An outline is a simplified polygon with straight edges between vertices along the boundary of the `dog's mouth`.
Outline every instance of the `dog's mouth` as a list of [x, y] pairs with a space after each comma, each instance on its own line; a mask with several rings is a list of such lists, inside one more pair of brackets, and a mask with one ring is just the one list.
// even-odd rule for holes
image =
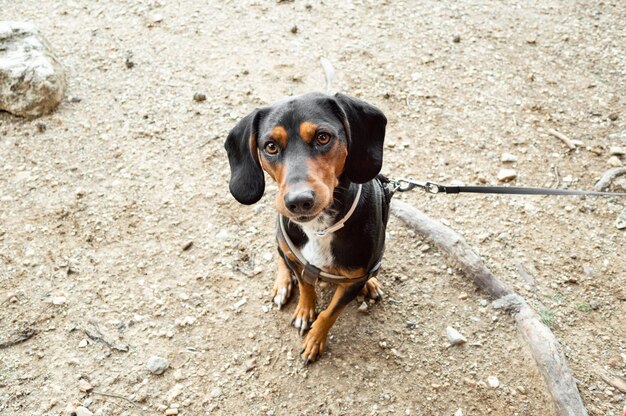
[[303, 215], [295, 217], [292, 218], [293, 221], [300, 223], [307, 223], [312, 221], [316, 219], [319, 215], [320, 214], [315, 214], [317, 215]]

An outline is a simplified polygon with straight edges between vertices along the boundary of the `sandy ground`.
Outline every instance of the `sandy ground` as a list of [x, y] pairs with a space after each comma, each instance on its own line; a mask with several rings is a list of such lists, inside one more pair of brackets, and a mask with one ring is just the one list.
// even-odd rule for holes
[[[261, 202], [251, 207], [239, 206], [227, 192], [228, 168], [223, 142], [230, 127], [252, 109], [289, 95], [325, 88], [318, 57], [327, 57], [337, 69], [336, 89], [378, 105], [389, 118], [383, 173], [395, 177], [496, 184], [500, 168], [516, 169], [515, 185], [590, 189], [609, 164], [611, 146], [626, 146], [626, 11], [622, 2], [565, 1], [387, 2], [166, 1], [0, 1], [1, 19], [34, 21], [43, 32], [69, 71], [69, 95], [55, 113], [32, 122], [0, 112], [0, 343], [31, 329], [37, 331], [29, 340], [0, 350], [0, 415], [59, 415], [81, 404], [97, 415], [230, 415], [345, 414], [454, 415], [550, 415], [554, 413], [545, 386], [510, 317], [498, 311], [437, 250], [394, 219], [389, 223], [387, 252], [381, 276], [387, 299], [361, 314], [352, 303], [332, 329], [329, 350], [319, 362], [304, 368], [298, 356], [301, 338], [289, 324], [294, 302], [279, 312], [269, 299], [275, 268], [273, 185]], [[624, 394], [600, 380], [598, 370], [626, 376], [626, 238], [615, 222], [625, 211], [624, 198], [465, 196], [429, 196], [416, 192], [398, 196], [460, 232], [502, 280], [526, 297], [552, 328], [563, 347], [591, 416], [619, 415], [626, 403]], [[444, 333], [449, 324], [467, 336], [468, 344], [450, 349]], [[145, 365], [154, 355], [167, 359], [170, 367], [161, 375], [150, 374]], [[574, 152], [546, 132], [551, 128], [581, 142]], [[502, 153], [515, 154], [517, 163], [501, 163]], [[490, 375], [500, 380], [497, 389], [487, 384]], [[194, 93], [206, 93], [207, 101], [193, 101]], [[521, 266], [533, 280], [519, 276]]]

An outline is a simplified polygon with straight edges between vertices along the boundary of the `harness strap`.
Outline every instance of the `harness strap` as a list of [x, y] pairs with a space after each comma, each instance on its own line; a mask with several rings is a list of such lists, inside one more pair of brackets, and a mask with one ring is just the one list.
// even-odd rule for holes
[[293, 273], [301, 277], [306, 282], [313, 285], [319, 280], [331, 283], [351, 283], [355, 284], [364, 282], [377, 275], [381, 265], [381, 261], [378, 261], [370, 271], [362, 276], [354, 278], [348, 278], [343, 276], [331, 274], [324, 271], [308, 262], [301, 253], [299, 249], [293, 244], [286, 231], [284, 223], [284, 218], [280, 213], [278, 217], [279, 227], [279, 237], [283, 239], [296, 259], [295, 265], [289, 258], [278, 246], [279, 253]]

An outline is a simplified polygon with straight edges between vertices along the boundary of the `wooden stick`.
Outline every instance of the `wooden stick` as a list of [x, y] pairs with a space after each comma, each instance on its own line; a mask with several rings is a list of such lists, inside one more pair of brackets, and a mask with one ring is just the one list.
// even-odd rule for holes
[[558, 342], [548, 327], [542, 324], [540, 318], [523, 298], [501, 283], [488, 269], [481, 258], [469, 246], [459, 234], [409, 205], [399, 200], [392, 200], [391, 212], [421, 235], [430, 239], [449, 255], [453, 263], [461, 269], [466, 276], [472, 279], [476, 285], [495, 299], [494, 306], [507, 309], [513, 316], [524, 341], [528, 346], [551, 395], [557, 416], [584, 416], [588, 415]]
[[559, 139], [567, 146], [569, 150], [572, 150], [576, 148], [575, 144], [566, 136], [563, 134], [553, 129], [548, 129], [547, 132], [551, 135]]
[[605, 172], [594, 186], [594, 190], [599, 192], [604, 191], [608, 189], [612, 181], [618, 176], [626, 174], [626, 167], [618, 167], [609, 170]]
[[122, 399], [128, 402], [137, 408], [137, 404], [132, 400], [122, 395], [111, 393], [102, 392], [98, 391], [92, 390], [91, 393], [97, 395], [114, 398]]
[[626, 393], [626, 379], [618, 376], [614, 376], [598, 369], [597, 373], [600, 378], [606, 383], [621, 391], [622, 393]]

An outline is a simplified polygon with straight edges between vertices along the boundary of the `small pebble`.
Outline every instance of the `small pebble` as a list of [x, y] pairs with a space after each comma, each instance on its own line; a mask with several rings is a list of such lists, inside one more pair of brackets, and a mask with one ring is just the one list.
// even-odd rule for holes
[[164, 358], [157, 356], [153, 356], [149, 358], [147, 365], [147, 369], [153, 374], [159, 375], [164, 373], [167, 368], [168, 368], [169, 364]]
[[619, 117], [617, 113], [612, 113], [609, 115], [609, 119], [612, 121], [616, 121]]
[[177, 415], [179, 412], [177, 408], [169, 408], [165, 411], [165, 415]]
[[162, 14], [156, 13], [151, 16], [150, 19], [152, 22], [153, 23], [158, 23], [162, 22], [164, 18]]
[[91, 384], [86, 380], [84, 379], [80, 379], [79, 382], [79, 390], [83, 392], [88, 392], [92, 390], [93, 388]]
[[616, 146], [611, 146], [609, 151], [610, 155], [614, 156], [618, 156], [625, 155], [626, 153], [626, 147]]
[[358, 309], [359, 312], [364, 313], [368, 311], [368, 306], [367, 302], [362, 302]]
[[452, 39], [453, 43], [460, 43], [461, 40], [461, 36], [459, 34], [455, 34]]
[[191, 241], [187, 242], [187, 243], [183, 245], [182, 250], [182, 251], [186, 251], [190, 249], [193, 245], [193, 241]]
[[508, 182], [516, 178], [517, 174], [515, 170], [509, 169], [502, 169], [498, 172], [497, 177], [498, 181], [504, 182]]
[[65, 303], [66, 302], [66, 298], [63, 296], [57, 296], [52, 298], [52, 303], [55, 305], [61, 305]]
[[518, 161], [518, 157], [510, 153], [503, 153], [501, 156], [501, 161], [504, 163], [513, 163]]
[[499, 387], [500, 383], [497, 377], [495, 376], [489, 376], [487, 381], [488, 381], [489, 386], [495, 389]]
[[298, 32], [298, 28], [295, 24], [291, 29], [291, 33], [294, 34], [296, 34]]
[[449, 341], [451, 345], [459, 345], [463, 344], [467, 342], [467, 339], [461, 334], [456, 330], [450, 326], [446, 327], [446, 334]]
[[459, 300], [464, 300], [468, 298], [468, 295], [465, 293], [461, 293], [458, 297]]
[[247, 372], [251, 371], [255, 369], [257, 365], [256, 359], [250, 359], [252, 360], [248, 360], [245, 364], [246, 372]]
[[81, 406], [80, 406], [75, 409], [75, 415], [78, 416], [93, 416], [93, 414], [90, 410], [85, 407]]
[[607, 162], [608, 164], [609, 165], [613, 167], [621, 167], [622, 165], [622, 163], [618, 156], [613, 156], [609, 158]]
[[126, 54], [125, 61], [126, 62], [124, 62], [127, 69], [130, 69], [134, 67], [135, 65], [134, 61], [132, 59], [133, 56], [131, 51]]
[[589, 303], [590, 307], [594, 310], [598, 310], [600, 308], [600, 304], [599, 302], [595, 300], [591, 300]]
[[211, 397], [216, 398], [217, 398], [221, 397], [223, 393], [221, 388], [217, 387], [216, 387], [212, 389], [210, 393]]
[[79, 348], [83, 348], [87, 346], [88, 345], [88, 341], [86, 339], [82, 339], [79, 343], [78, 346]]
[[462, 409], [459, 408], [459, 410], [458, 408], [454, 414], [454, 416], [464, 416], [463, 411], [462, 413]]
[[197, 102], [202, 102], [206, 100], [206, 98], [207, 98], [205, 94], [196, 92], [193, 96], [193, 100]]

